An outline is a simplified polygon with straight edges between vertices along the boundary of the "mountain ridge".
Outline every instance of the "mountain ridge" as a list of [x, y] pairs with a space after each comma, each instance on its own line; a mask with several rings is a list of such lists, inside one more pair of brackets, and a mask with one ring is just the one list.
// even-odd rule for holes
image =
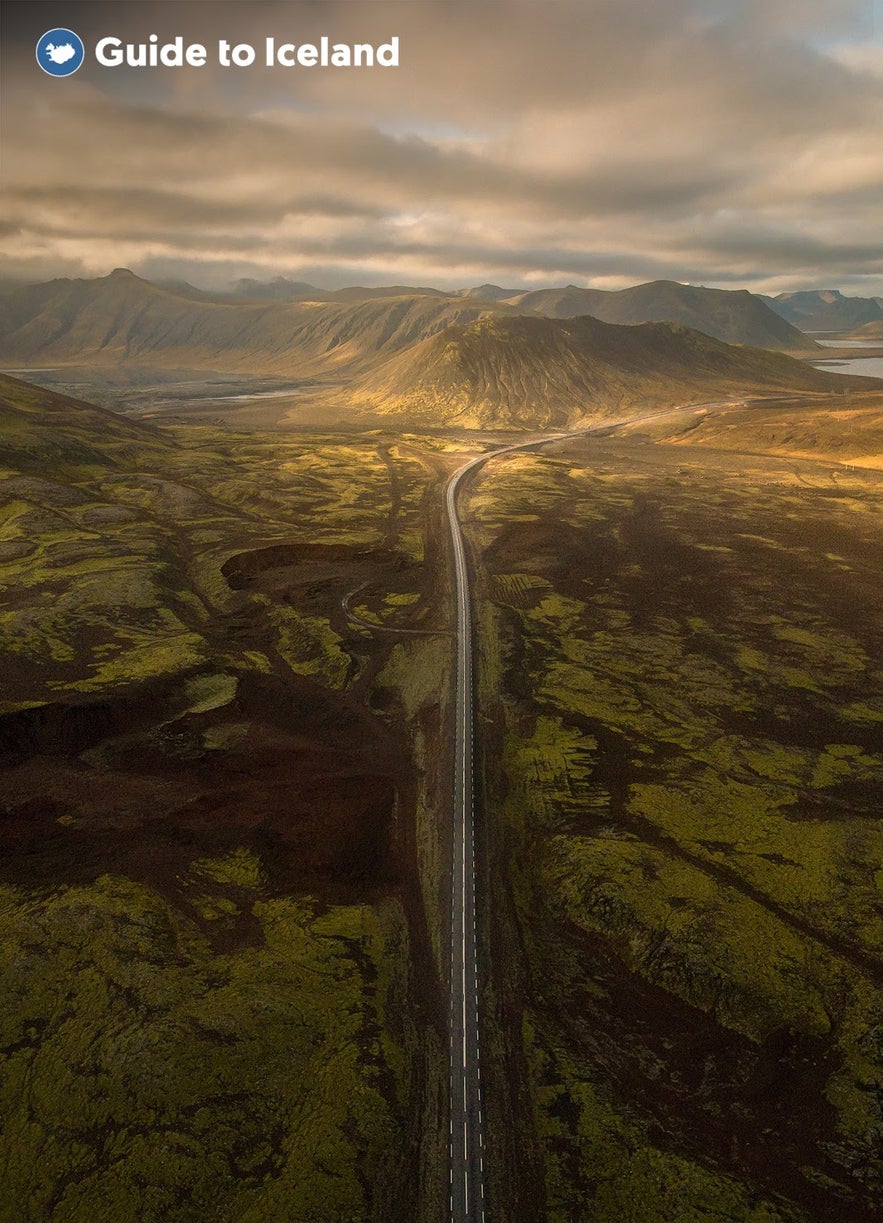
[[133, 362], [163, 366], [278, 373], [300, 377], [349, 371], [458, 322], [471, 320], [489, 311], [512, 310], [501, 304], [429, 295], [375, 295], [359, 300], [297, 301], [262, 301], [196, 297], [150, 283], [121, 268], [106, 277], [95, 280], [59, 280], [23, 288], [0, 298], [0, 357], [6, 365], [39, 362], [114, 364]]
[[586, 314], [612, 324], [635, 325], [647, 322], [671, 322], [689, 326], [719, 340], [732, 344], [739, 343], [794, 352], [812, 351], [816, 346], [815, 342], [778, 315], [756, 296], [745, 290], [723, 290], [682, 284], [676, 281], [659, 280], [614, 291], [580, 288], [574, 285], [525, 293], [506, 299], [507, 304], [554, 318], [566, 318]]
[[867, 323], [883, 320], [883, 307], [879, 298], [847, 297], [836, 289], [824, 289], [782, 293], [774, 297], [763, 296], [762, 300], [773, 310], [798, 328], [815, 332], [839, 332], [850, 331]]
[[317, 290], [303, 282], [271, 281], [263, 296], [247, 281], [247, 293], [212, 294], [182, 283], [154, 284], [123, 268], [98, 279], [62, 279], [17, 288], [0, 296], [0, 359], [9, 366], [51, 362], [99, 364], [136, 362], [158, 366], [282, 374], [299, 378], [347, 375], [453, 325], [496, 314], [567, 318], [588, 314], [615, 323], [678, 321], [721, 340], [794, 351], [809, 351], [816, 345], [748, 292], [696, 288], [672, 282], [657, 282], [612, 293], [573, 286], [521, 293], [503, 300], [500, 286], [483, 285], [475, 291], [495, 294], [490, 297], [403, 286]]

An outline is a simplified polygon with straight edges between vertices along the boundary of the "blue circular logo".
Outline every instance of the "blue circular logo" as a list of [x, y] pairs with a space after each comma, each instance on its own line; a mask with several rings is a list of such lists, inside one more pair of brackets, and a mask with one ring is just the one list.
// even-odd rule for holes
[[67, 28], [58, 28], [47, 31], [38, 41], [36, 47], [36, 57], [38, 63], [44, 72], [55, 77], [67, 77], [76, 72], [83, 63], [85, 52], [83, 43], [77, 34]]

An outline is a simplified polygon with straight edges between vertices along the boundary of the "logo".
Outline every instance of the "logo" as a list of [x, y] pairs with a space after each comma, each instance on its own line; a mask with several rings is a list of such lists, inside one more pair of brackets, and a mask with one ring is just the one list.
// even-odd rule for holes
[[36, 47], [36, 56], [38, 64], [47, 74], [57, 77], [68, 77], [78, 70], [84, 60], [85, 52], [83, 43], [77, 34], [67, 28], [57, 28], [47, 31], [38, 41]]

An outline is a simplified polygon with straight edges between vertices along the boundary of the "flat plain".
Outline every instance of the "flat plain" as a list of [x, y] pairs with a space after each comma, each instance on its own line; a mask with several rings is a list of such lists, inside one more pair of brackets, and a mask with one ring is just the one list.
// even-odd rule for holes
[[421, 449], [401, 438], [247, 434], [198, 426], [159, 432], [10, 379], [3, 379], [1, 632], [5, 662], [0, 735], [2, 766], [2, 1139], [3, 1219], [338, 1219], [420, 1214], [418, 1183], [435, 1187], [443, 1172], [434, 1129], [443, 1106], [436, 1065], [442, 1040], [430, 932], [420, 891], [417, 855], [436, 857], [410, 738], [422, 723], [436, 738], [446, 662], [438, 647], [445, 614], [424, 561], [424, 517], [443, 442]]
[[[495, 976], [494, 1008], [503, 1016], [498, 1098], [530, 1105], [534, 1127], [509, 1140], [509, 1169], [542, 1216], [555, 1220], [872, 1219], [879, 1201], [881, 896], [879, 809], [883, 790], [883, 620], [879, 600], [883, 484], [879, 470], [797, 457], [787, 451], [824, 453], [841, 429], [825, 412], [796, 414], [775, 408], [633, 426], [630, 437], [572, 441], [490, 465], [475, 483], [469, 526], [483, 575], [485, 607], [480, 650], [486, 746], [488, 933], [495, 962], [513, 966]], [[872, 463], [878, 425], [870, 411], [854, 421], [853, 450]], [[750, 451], [777, 435], [781, 456]]]
[[[461, 462], [525, 434], [261, 427], [236, 413], [222, 424], [198, 407], [187, 421], [148, 424], [4, 377], [0, 391], [0, 636], [4, 652], [0, 896], [4, 1219], [434, 1219], [446, 1190], [447, 1104], [445, 942], [452, 617], [441, 488]], [[699, 409], [493, 461], [463, 489], [462, 514], [477, 582], [479, 893], [490, 1197], [496, 1219], [774, 1223], [873, 1218], [879, 1192], [880, 804], [883, 764], [881, 397], [857, 392]]]

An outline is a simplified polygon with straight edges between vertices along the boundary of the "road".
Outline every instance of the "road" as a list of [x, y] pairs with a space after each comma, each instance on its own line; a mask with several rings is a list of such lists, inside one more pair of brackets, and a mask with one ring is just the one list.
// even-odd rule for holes
[[463, 477], [490, 456], [479, 456], [456, 471], [446, 487], [446, 505], [452, 544], [457, 608], [456, 623], [455, 746], [454, 761], [451, 907], [449, 1195], [450, 1219], [456, 1223], [486, 1220], [486, 1191], [484, 1161], [484, 1117], [481, 1079], [473, 802], [473, 701], [471, 600], [464, 542], [456, 508], [457, 492]]
[[454, 712], [454, 757], [451, 909], [450, 1026], [449, 1216], [452, 1223], [483, 1223], [488, 1218], [483, 1095], [480, 1050], [481, 1024], [477, 932], [474, 810], [473, 791], [473, 636], [469, 576], [465, 547], [457, 509], [457, 495], [465, 477], [487, 461], [509, 453], [534, 449], [557, 441], [603, 432], [622, 425], [641, 423], [674, 414], [730, 406], [730, 401], [717, 401], [612, 420], [579, 430], [549, 435], [502, 447], [474, 458], [455, 471], [446, 485], [445, 502], [449, 526], [455, 578], [457, 655]]
[[477, 935], [474, 809], [473, 796], [473, 714], [474, 710], [473, 639], [469, 575], [462, 532], [457, 511], [457, 494], [464, 476], [489, 460], [511, 452], [529, 449], [586, 432], [562, 433], [504, 447], [474, 458], [457, 470], [448, 482], [445, 494], [455, 576], [457, 661], [456, 666], [451, 909], [450, 1024], [449, 1214], [453, 1223], [483, 1223], [487, 1217], [485, 1165], [484, 1116], [480, 1054], [480, 1010]]

